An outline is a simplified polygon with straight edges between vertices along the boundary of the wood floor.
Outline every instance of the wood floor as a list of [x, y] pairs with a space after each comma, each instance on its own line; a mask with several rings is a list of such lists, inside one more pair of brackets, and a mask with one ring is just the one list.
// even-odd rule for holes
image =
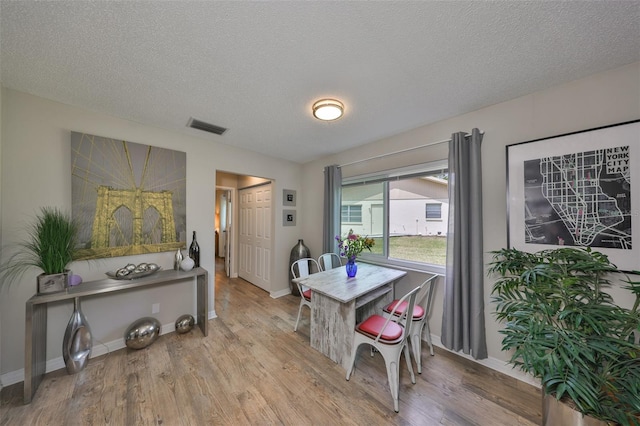
[[75, 375], [67, 375], [64, 369], [46, 375], [30, 405], [22, 405], [22, 383], [6, 387], [0, 394], [0, 425], [369, 425], [535, 425], [541, 422], [541, 404], [538, 389], [439, 349], [432, 358], [423, 346], [423, 371], [413, 386], [406, 368], [401, 368], [400, 413], [394, 413], [383, 360], [379, 354], [371, 358], [368, 351], [361, 351], [354, 375], [346, 382], [343, 368], [309, 347], [309, 310], [304, 308], [298, 332], [293, 332], [299, 301], [292, 295], [273, 300], [262, 290], [240, 279], [229, 280], [216, 270], [216, 319], [210, 320], [208, 337], [204, 339], [198, 327], [183, 336], [173, 333], [162, 336], [149, 347], [136, 351], [125, 348], [90, 360], [86, 369]]

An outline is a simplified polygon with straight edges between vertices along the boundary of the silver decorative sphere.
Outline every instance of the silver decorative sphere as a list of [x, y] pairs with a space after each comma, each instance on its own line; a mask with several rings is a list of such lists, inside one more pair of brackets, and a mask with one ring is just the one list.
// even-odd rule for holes
[[128, 348], [135, 349], [142, 349], [152, 344], [159, 337], [161, 326], [160, 322], [156, 318], [150, 317], [145, 317], [137, 320], [129, 326], [124, 336], [125, 344]]
[[189, 314], [184, 314], [177, 319], [175, 323], [175, 331], [180, 334], [186, 333], [192, 330], [195, 323], [195, 320], [193, 316]]

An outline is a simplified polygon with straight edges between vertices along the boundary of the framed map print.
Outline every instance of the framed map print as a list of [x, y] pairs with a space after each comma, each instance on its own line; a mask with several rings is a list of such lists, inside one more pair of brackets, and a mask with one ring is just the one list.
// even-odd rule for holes
[[605, 254], [621, 271], [640, 270], [640, 120], [629, 122], [515, 144], [507, 146], [507, 189], [508, 225], [507, 234], [509, 247], [530, 252], [561, 246], [588, 247]]

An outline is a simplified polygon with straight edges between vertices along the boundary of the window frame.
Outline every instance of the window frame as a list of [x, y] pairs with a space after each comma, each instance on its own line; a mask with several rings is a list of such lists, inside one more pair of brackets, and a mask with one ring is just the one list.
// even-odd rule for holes
[[[431, 264], [389, 257], [389, 204], [390, 206], [389, 182], [413, 177], [436, 176], [440, 174], [448, 173], [448, 160], [444, 159], [413, 166], [395, 169], [369, 174], [350, 177], [344, 179], [341, 186], [344, 187], [382, 182], [383, 184], [383, 255], [363, 251], [359, 256], [365, 262], [383, 266], [398, 267], [407, 270], [411, 270], [419, 272], [435, 273], [444, 275], [446, 271], [446, 265]], [[441, 213], [441, 219], [429, 219], [427, 220], [443, 221]], [[339, 208], [342, 209], [342, 200]]]

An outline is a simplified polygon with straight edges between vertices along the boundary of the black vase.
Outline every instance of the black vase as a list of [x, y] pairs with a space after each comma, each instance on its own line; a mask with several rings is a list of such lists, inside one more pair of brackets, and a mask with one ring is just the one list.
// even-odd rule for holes
[[302, 239], [299, 239], [297, 244], [293, 247], [290, 254], [289, 271], [289, 283], [292, 294], [296, 296], [300, 296], [297, 285], [292, 281], [294, 277], [291, 271], [291, 265], [296, 261], [303, 258], [307, 258], [311, 257], [309, 248], [305, 246]]
[[194, 267], [197, 267], [196, 268], [200, 266], [200, 248], [198, 243], [196, 239], [196, 231], [193, 231], [192, 243], [191, 244], [189, 248], [189, 256], [194, 262]]

